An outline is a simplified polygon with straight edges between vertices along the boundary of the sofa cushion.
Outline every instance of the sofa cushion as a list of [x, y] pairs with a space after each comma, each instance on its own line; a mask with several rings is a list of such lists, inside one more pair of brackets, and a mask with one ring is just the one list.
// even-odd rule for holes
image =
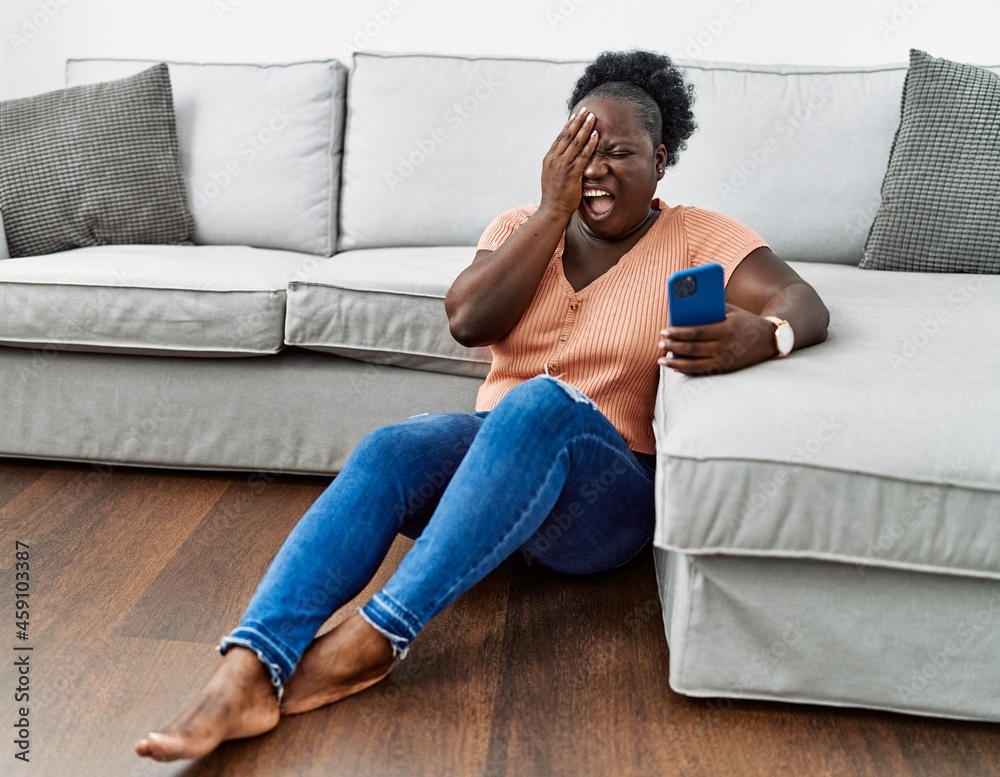
[[826, 67], [692, 63], [686, 69], [695, 90], [695, 116], [698, 126], [674, 170], [669, 170], [659, 186], [667, 198], [718, 211], [752, 226], [785, 260], [858, 264], [863, 253], [865, 238], [878, 205], [880, 185], [898, 116], [898, 102], [906, 65], [863, 67]]
[[913, 49], [903, 95], [901, 116], [883, 185], [881, 204], [866, 245], [862, 268], [919, 271], [1000, 273], [1000, 76], [987, 70], [932, 57], [924, 52]]
[[[520, 204], [539, 200], [541, 160], [569, 113], [566, 102], [586, 62], [357, 52], [352, 73], [342, 196], [342, 249], [416, 245], [472, 245], [495, 215]], [[668, 203], [694, 205], [729, 215], [757, 230], [783, 259], [858, 264], [879, 200], [879, 191], [899, 117], [899, 102], [906, 64], [857, 68], [746, 65], [678, 60], [695, 89], [695, 117], [699, 127], [660, 184], [656, 195]]]
[[816, 289], [830, 309], [832, 321], [827, 342], [734, 374], [689, 379], [664, 368], [655, 416], [660, 468], [656, 545], [686, 553], [827, 559], [856, 565], [860, 574], [869, 565], [1000, 578], [1000, 448], [996, 443], [1000, 407], [995, 395], [1000, 381], [1000, 354], [988, 336], [1000, 316], [1000, 277], [957, 274], [894, 273], [818, 264], [794, 267]]
[[[341, 470], [357, 444], [370, 431], [424, 412], [473, 412], [479, 380], [370, 364], [292, 348], [264, 358], [195, 359], [182, 357], [33, 351], [16, 348], [0, 348], [0, 451], [7, 456], [205, 470], [244, 470], [257, 473], [248, 482], [270, 483], [278, 471], [328, 476]], [[248, 502], [233, 502], [231, 520], [216, 525], [222, 532], [247, 519]], [[108, 469], [83, 467], [68, 486], [85, 477], [94, 486]]]
[[475, 254], [475, 246], [457, 247], [358, 250], [341, 253], [309, 274], [308, 279], [296, 279], [289, 283], [285, 343], [333, 353], [364, 361], [467, 376], [485, 377], [492, 359], [488, 348], [464, 348], [451, 337], [443, 299], [450, 285]]
[[[516, 205], [538, 201], [541, 160], [568, 114], [565, 104], [574, 81], [582, 72], [586, 63], [507, 58], [404, 55], [356, 52], [351, 74], [343, 176], [341, 250], [401, 246], [473, 246], [494, 217]], [[513, 116], [517, 117], [517, 131], [510, 131]]]
[[0, 344], [33, 348], [206, 356], [272, 354], [282, 348], [287, 281], [305, 274], [318, 263], [331, 261], [302, 254], [238, 247], [112, 246], [87, 248], [37, 257], [8, 259], [0, 263]]
[[0, 204], [5, 214], [5, 227], [9, 252], [13, 257], [46, 254], [83, 246], [141, 243], [182, 243], [190, 240], [193, 227], [178, 156], [178, 145], [169, 74], [166, 65], [159, 65], [124, 79], [62, 90], [0, 103]]
[[[172, 81], [182, 164], [195, 225], [195, 243], [208, 245], [243, 245], [308, 252], [329, 257], [336, 246], [346, 67], [335, 61], [274, 65], [168, 63]], [[130, 60], [72, 59], [67, 63], [66, 84], [74, 85], [120, 77], [148, 67], [149, 62]]]

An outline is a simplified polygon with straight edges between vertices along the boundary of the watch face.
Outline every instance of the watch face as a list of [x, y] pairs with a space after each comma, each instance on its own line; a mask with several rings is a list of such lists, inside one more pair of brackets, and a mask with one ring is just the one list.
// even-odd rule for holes
[[783, 355], [789, 353], [792, 349], [794, 342], [794, 336], [793, 331], [789, 325], [786, 323], [777, 327], [775, 334], [779, 351]]

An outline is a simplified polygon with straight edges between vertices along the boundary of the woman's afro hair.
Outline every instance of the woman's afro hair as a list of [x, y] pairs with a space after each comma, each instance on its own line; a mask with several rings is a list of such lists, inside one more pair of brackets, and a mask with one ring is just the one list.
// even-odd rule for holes
[[629, 102], [635, 107], [639, 121], [652, 138], [654, 147], [663, 142], [667, 152], [666, 166], [675, 165], [680, 151], [686, 147], [686, 141], [696, 129], [692, 108], [694, 98], [693, 87], [685, 82], [683, 74], [667, 56], [648, 51], [632, 50], [620, 52], [610, 51], [602, 53], [587, 68], [576, 84], [567, 106], [571, 110], [587, 96], [615, 97]]

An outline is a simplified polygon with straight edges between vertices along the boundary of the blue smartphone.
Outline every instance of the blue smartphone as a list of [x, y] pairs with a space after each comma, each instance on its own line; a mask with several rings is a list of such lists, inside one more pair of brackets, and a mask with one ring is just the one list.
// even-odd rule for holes
[[674, 272], [668, 279], [667, 286], [670, 326], [692, 326], [719, 322], [725, 320], [726, 308], [723, 268], [718, 262]]

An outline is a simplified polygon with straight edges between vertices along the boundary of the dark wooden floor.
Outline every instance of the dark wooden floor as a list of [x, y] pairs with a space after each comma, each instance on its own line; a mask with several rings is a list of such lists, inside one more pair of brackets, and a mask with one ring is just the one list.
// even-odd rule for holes
[[[218, 663], [215, 643], [235, 622], [290, 527], [327, 484], [325, 479], [174, 472], [0, 460], [0, 585], [6, 614], [0, 645], [9, 658], [0, 664], [0, 775], [68, 776], [363, 775], [675, 775], [717, 777], [728, 775], [934, 775], [1000, 775], [1000, 727], [867, 712], [765, 703], [717, 704], [678, 696], [667, 685], [667, 657], [650, 553], [616, 573], [582, 579], [553, 574], [513, 557], [428, 626], [390, 679], [343, 703], [283, 721], [273, 733], [225, 745], [201, 762], [160, 765], [134, 758], [130, 745], [141, 733], [169, 719]], [[12, 691], [18, 678], [10, 657], [16, 641], [13, 620], [15, 538], [30, 543], [32, 664], [30, 716], [31, 764], [15, 763], [11, 741], [17, 713]], [[410, 543], [400, 538], [369, 593], [385, 578]]]

